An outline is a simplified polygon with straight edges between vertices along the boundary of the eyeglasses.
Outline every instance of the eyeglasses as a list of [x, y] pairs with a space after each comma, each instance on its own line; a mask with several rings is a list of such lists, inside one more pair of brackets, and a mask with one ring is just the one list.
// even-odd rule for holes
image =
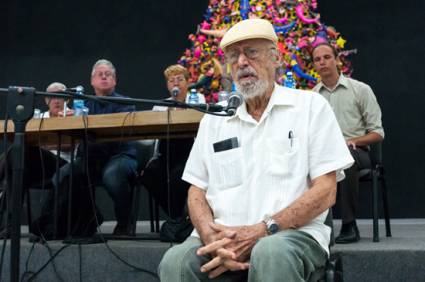
[[101, 78], [104, 76], [107, 78], [114, 76], [114, 73], [109, 71], [105, 71], [107, 72], [97, 72], [93, 74], [93, 76]]
[[175, 82], [181, 83], [186, 81], [185, 77], [183, 75], [181, 76], [175, 76], [171, 77], [166, 81], [169, 83], [177, 83]]
[[[241, 50], [245, 57], [246, 57], [250, 60], [255, 60], [259, 58], [266, 50], [270, 50], [277, 49], [273, 47], [268, 49], [251, 47], [246, 47]], [[225, 58], [227, 62], [227, 63], [232, 64], [236, 63], [240, 57], [241, 51], [236, 49], [234, 49], [225, 53]]]

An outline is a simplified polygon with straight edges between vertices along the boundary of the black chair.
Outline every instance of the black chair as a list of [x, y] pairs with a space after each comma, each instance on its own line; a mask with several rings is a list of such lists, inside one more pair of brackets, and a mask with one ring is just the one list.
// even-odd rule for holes
[[386, 237], [391, 237], [391, 231], [389, 214], [387, 194], [387, 190], [385, 178], [385, 172], [382, 163], [382, 143], [376, 143], [371, 145], [369, 154], [371, 159], [372, 167], [369, 169], [364, 169], [360, 170], [359, 175], [359, 179], [360, 183], [365, 182], [371, 182], [372, 196], [373, 222], [373, 242], [379, 242], [379, 234], [378, 221], [379, 217], [378, 208], [378, 195], [379, 183], [381, 188], [382, 196], [382, 200], [384, 212], [386, 233]]
[[[29, 233], [32, 233], [32, 225], [33, 221], [31, 203], [31, 190], [45, 191], [51, 193], [56, 190], [55, 189], [52, 178], [55, 172], [61, 167], [66, 164], [65, 160], [51, 153], [44, 149], [41, 149], [37, 147], [30, 147], [27, 151], [27, 157], [30, 162], [39, 163], [44, 166], [45, 180], [41, 179], [41, 175], [33, 174], [38, 176], [35, 180], [33, 176], [25, 176], [31, 179], [28, 184], [24, 188], [23, 195], [26, 199], [25, 203], [26, 203], [27, 222], [28, 224]], [[46, 199], [42, 202], [45, 203]]]
[[30, 190], [52, 191], [55, 189], [53, 183], [51, 179], [47, 179], [45, 183], [39, 183], [30, 187], [24, 191], [24, 196], [26, 199], [26, 208], [28, 227], [28, 232], [32, 234], [32, 223], [33, 221], [31, 203], [31, 192]]
[[[153, 157], [156, 151], [157, 144], [156, 140], [142, 140], [134, 142], [138, 153], [139, 168], [136, 177], [136, 183], [133, 188], [132, 195], [131, 211], [130, 222], [132, 233], [136, 235], [137, 218], [139, 211], [139, 205], [140, 191], [142, 188], [141, 181], [140, 181], [143, 170], [149, 162]], [[148, 193], [149, 206], [150, 220], [150, 228], [151, 232], [159, 232], [159, 206], [154, 200], [152, 195]]]
[[[137, 176], [136, 184], [133, 188], [132, 197], [132, 201], [131, 224], [131, 229], [134, 235], [136, 232], [137, 218], [139, 211], [140, 206], [139, 202], [140, 194], [140, 190], [142, 189], [141, 178], [143, 171]], [[150, 224], [150, 231], [153, 233], [159, 233], [160, 228], [159, 217], [159, 205], [154, 199], [151, 193], [148, 190], [148, 202], [149, 206]]]
[[329, 247], [330, 252], [330, 256], [328, 259], [324, 268], [318, 269], [314, 272], [308, 281], [311, 282], [338, 282], [343, 281], [343, 272], [342, 259], [338, 253], [332, 253], [331, 248], [335, 243], [335, 239], [333, 229], [334, 231], [333, 224], [333, 217], [332, 208], [330, 208], [327, 216], [324, 223], [331, 228], [331, 235]]
[[329, 247], [330, 251], [330, 256], [326, 263], [324, 279], [321, 281], [330, 282], [343, 282], [343, 268], [342, 259], [338, 253], [332, 253], [331, 248], [335, 243], [334, 229], [333, 222], [333, 215], [332, 208], [330, 208], [328, 214], [326, 218], [325, 223], [327, 225], [331, 228], [331, 235]]

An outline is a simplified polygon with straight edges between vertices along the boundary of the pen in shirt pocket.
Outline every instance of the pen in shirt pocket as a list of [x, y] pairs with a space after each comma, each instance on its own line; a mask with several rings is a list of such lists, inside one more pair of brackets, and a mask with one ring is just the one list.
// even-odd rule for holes
[[290, 146], [292, 149], [293, 145], [293, 141], [294, 135], [292, 130], [291, 129], [288, 133], [288, 138], [290, 141]]

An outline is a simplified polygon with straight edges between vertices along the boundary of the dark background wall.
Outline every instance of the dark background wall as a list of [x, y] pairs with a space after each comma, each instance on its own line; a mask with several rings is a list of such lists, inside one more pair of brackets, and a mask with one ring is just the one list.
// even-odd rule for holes
[[[187, 36], [195, 31], [208, 4], [207, 0], [155, 1], [151, 0], [139, 1], [59, 1], [47, 0], [43, 1], [17, 0], [13, 1], [2, 1], [0, 8], [2, 15], [0, 19], [0, 88], [15, 85], [33, 86], [42, 91], [51, 81], [60, 81], [70, 86], [81, 84], [90, 92], [89, 76], [92, 64], [99, 58], [109, 58], [118, 69], [118, 91], [129, 96], [142, 98], [161, 98], [167, 96], [161, 71], [168, 65], [176, 62], [185, 48], [190, 46]], [[423, 179], [425, 172], [425, 92], [423, 68], [425, 61], [424, 51], [425, 39], [424, 31], [425, 21], [423, 14], [425, 3], [421, 0], [404, 1], [364, 0], [353, 1], [319, 0], [319, 8], [323, 22], [336, 28], [348, 42], [348, 48], [358, 48], [358, 54], [353, 57], [354, 77], [371, 85], [382, 108], [386, 139], [384, 143], [384, 162], [387, 173], [391, 213], [395, 217], [425, 217], [425, 187]], [[361, 216], [370, 217], [370, 190], [366, 187], [361, 188]], [[5, 113], [5, 98], [0, 96], [0, 117]]]

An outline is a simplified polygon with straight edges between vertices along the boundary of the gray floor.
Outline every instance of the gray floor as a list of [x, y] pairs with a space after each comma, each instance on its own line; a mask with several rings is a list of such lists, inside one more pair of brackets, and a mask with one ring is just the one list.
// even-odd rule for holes
[[[369, 281], [373, 282], [380, 281], [384, 282], [395, 281], [425, 281], [425, 219], [391, 219], [392, 237], [385, 237], [385, 228], [384, 221], [379, 221], [380, 242], [372, 242], [372, 220], [358, 220], [358, 225], [362, 239], [357, 243], [351, 244], [337, 244], [332, 247], [332, 252], [340, 254], [342, 258], [344, 273], [344, 281]], [[340, 221], [335, 220], [335, 233], [339, 233]]]
[[[341, 257], [343, 264], [344, 281], [348, 282], [369, 281], [380, 281], [384, 282], [399, 281], [425, 281], [425, 219], [393, 219], [391, 223], [393, 237], [385, 237], [384, 221], [380, 221], [380, 243], [372, 242], [372, 220], [357, 220], [362, 239], [358, 243], [342, 245], [338, 244], [332, 247], [332, 253], [337, 254]], [[130, 264], [154, 273], [164, 252], [170, 247], [170, 243], [163, 243], [156, 240], [145, 240], [125, 241], [109, 240], [108, 244], [83, 245], [80, 249], [77, 244], [68, 247], [55, 258], [56, 272], [51, 264], [33, 281], [58, 281], [59, 277], [64, 281], [79, 281], [80, 272], [83, 281], [159, 281], [155, 277], [142, 271], [133, 269], [117, 259], [113, 252]], [[37, 244], [31, 252], [32, 244], [24, 237], [21, 242], [21, 271], [25, 270], [25, 265], [28, 260], [28, 269], [34, 272], [39, 269], [50, 258], [45, 246]], [[150, 233], [150, 225], [148, 221], [140, 221], [137, 227], [138, 233]], [[101, 229], [105, 234], [112, 232], [116, 222], [110, 221], [102, 224]], [[3, 281], [8, 281], [9, 266], [7, 250], [3, 270]], [[59, 241], [53, 241], [48, 243], [53, 252], [57, 251], [64, 245]], [[339, 231], [340, 221], [334, 220], [335, 234]], [[24, 233], [27, 228], [23, 227]]]
[[[373, 228], [371, 219], [362, 219], [356, 221], [359, 228], [361, 239], [358, 243], [350, 244], [336, 244], [332, 249], [336, 251], [384, 250], [390, 248], [393, 250], [416, 250], [420, 249], [425, 250], [425, 219], [391, 219], [391, 225], [392, 237], [385, 237], [385, 225], [383, 220], [379, 220], [379, 226], [380, 242], [377, 243], [372, 241]], [[341, 221], [339, 220], [334, 220], [334, 225], [335, 235], [337, 235], [340, 229]]]

